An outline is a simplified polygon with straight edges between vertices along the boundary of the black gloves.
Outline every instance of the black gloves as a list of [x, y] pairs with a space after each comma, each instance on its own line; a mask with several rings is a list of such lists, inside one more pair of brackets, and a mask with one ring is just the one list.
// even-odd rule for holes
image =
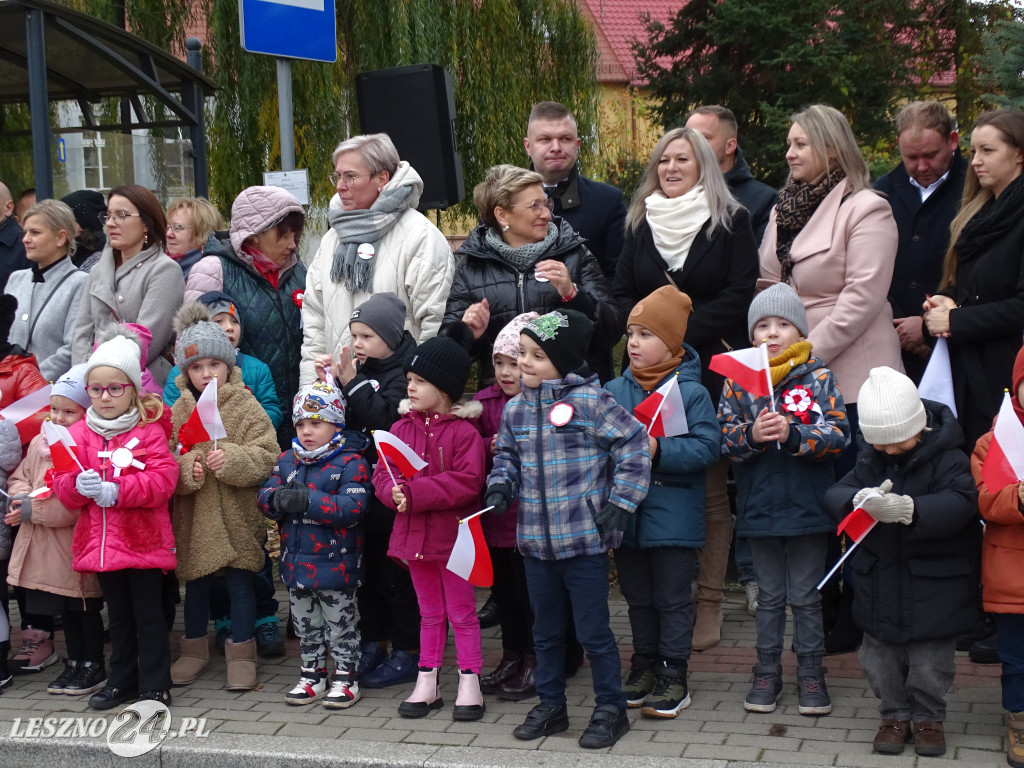
[[608, 502], [593, 517], [595, 523], [602, 534], [606, 531], [611, 530], [624, 530], [629, 517], [633, 513], [628, 510], [618, 506], [614, 503]]
[[299, 516], [304, 515], [309, 505], [309, 490], [305, 487], [293, 481], [277, 489], [272, 500], [276, 510], [284, 515]]
[[506, 513], [509, 508], [509, 501], [507, 496], [504, 492], [497, 490], [493, 490], [487, 493], [485, 500], [485, 506], [493, 506], [492, 512], [499, 515]]

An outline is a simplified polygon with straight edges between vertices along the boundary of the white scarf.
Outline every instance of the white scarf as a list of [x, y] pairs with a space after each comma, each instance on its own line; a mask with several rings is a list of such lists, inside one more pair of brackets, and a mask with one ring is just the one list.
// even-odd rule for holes
[[696, 236], [710, 216], [710, 208], [702, 185], [696, 185], [686, 193], [676, 198], [667, 198], [660, 192], [654, 192], [645, 199], [646, 209], [646, 219], [651, 229], [655, 245], [671, 272], [679, 271], [683, 268], [690, 249]]
[[86, 412], [87, 425], [92, 431], [109, 440], [116, 436], [131, 431], [141, 420], [141, 415], [138, 409], [134, 407], [114, 419], [107, 419], [99, 415], [91, 406]]

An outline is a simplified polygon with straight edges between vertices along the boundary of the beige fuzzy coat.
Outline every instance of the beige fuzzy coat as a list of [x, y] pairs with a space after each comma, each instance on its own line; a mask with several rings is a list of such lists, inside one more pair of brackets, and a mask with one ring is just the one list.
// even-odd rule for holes
[[[218, 389], [218, 406], [228, 437], [218, 441], [217, 447], [226, 453], [226, 466], [215, 474], [206, 469], [206, 456], [213, 447], [212, 442], [199, 443], [186, 453], [176, 456], [179, 466], [179, 480], [174, 501], [173, 526], [177, 550], [179, 578], [189, 581], [214, 573], [227, 566], [257, 572], [264, 564], [263, 543], [266, 537], [266, 528], [263, 516], [257, 507], [256, 495], [263, 482], [269, 477], [279, 454], [275, 431], [265, 412], [252, 394], [242, 383], [240, 368], [232, 368], [228, 381]], [[181, 374], [176, 379], [181, 395], [172, 408], [173, 431], [171, 441], [172, 453], [177, 451], [179, 429], [193, 411], [196, 401], [188, 387], [187, 374]], [[199, 456], [205, 471], [198, 483], [193, 478], [193, 465]]]

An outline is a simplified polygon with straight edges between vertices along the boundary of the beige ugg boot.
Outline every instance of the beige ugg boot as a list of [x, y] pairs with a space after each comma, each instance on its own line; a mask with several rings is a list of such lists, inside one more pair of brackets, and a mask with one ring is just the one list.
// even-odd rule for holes
[[721, 634], [723, 590], [732, 538], [733, 524], [725, 485], [728, 467], [721, 467], [721, 462], [708, 470], [705, 534], [705, 545], [699, 554], [699, 569], [695, 619], [692, 646], [695, 651], [702, 651], [715, 646], [720, 642]]
[[228, 639], [225, 645], [226, 673], [226, 682], [225, 689], [230, 690], [251, 690], [257, 688], [257, 653], [255, 639], [237, 643]]
[[205, 636], [201, 638], [190, 639], [182, 637], [180, 643], [180, 656], [171, 667], [170, 673], [172, 684], [178, 686], [191, 684], [196, 681], [209, 665], [209, 647], [208, 640]]
[[1020, 712], [1010, 713], [1008, 717], [1009, 735], [1009, 742], [1007, 754], [1007, 762], [1013, 768], [1024, 768], [1024, 711]]

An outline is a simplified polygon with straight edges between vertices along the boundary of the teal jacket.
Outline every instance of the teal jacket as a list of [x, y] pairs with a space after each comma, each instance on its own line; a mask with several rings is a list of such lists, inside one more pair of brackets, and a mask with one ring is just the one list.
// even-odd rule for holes
[[[658, 438], [657, 450], [653, 458], [650, 487], [635, 516], [631, 517], [623, 537], [622, 546], [638, 548], [667, 547], [701, 548], [705, 543], [705, 477], [707, 468], [719, 461], [721, 448], [721, 432], [714, 407], [707, 391], [701, 384], [701, 367], [699, 358], [693, 347], [684, 344], [685, 355], [681, 364], [672, 375], [677, 379], [689, 429], [686, 435]], [[625, 374], [604, 385], [618, 403], [631, 412], [649, 395], [636, 381], [628, 369]], [[671, 377], [665, 377], [655, 389], [663, 385]]]
[[[274, 381], [268, 366], [257, 358], [236, 351], [236, 364], [241, 370], [243, 383], [257, 399], [269, 417], [275, 429], [280, 427], [283, 416], [274, 385]], [[176, 364], [170, 371], [163, 392], [163, 402], [169, 409], [180, 398], [180, 391], [175, 381], [181, 372]]]

